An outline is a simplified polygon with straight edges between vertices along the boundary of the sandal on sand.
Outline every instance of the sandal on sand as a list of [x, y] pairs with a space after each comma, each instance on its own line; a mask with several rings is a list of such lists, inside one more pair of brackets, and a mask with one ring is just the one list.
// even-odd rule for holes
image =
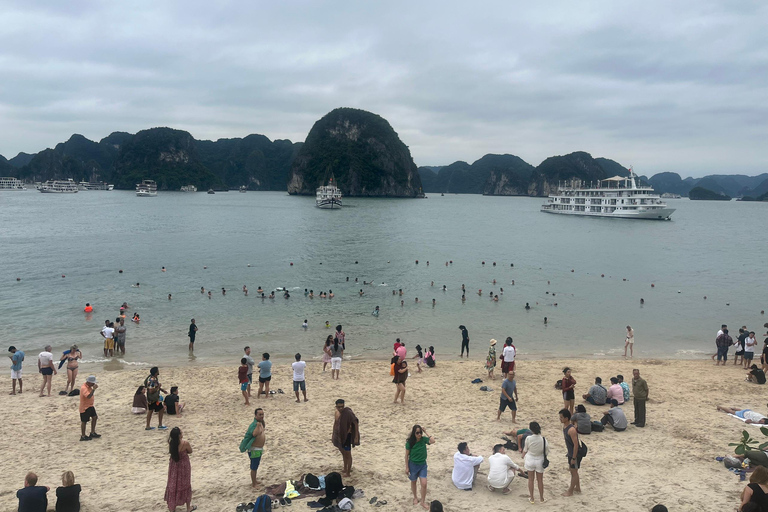
[[379, 507], [387, 504], [387, 502], [386, 500], [382, 500], [377, 502], [376, 501], [375, 507]]
[[534, 504], [535, 502], [535, 501], [533, 498], [529, 498], [529, 503]]
[[195, 504], [190, 510], [190, 512], [195, 512], [193, 511], [197, 510], [198, 507]]
[[369, 500], [369, 504], [373, 504], [376, 503], [376, 502], [378, 498], [375, 496], [373, 497]]
[[154, 427], [146, 427], [145, 430], [153, 430], [156, 428]]

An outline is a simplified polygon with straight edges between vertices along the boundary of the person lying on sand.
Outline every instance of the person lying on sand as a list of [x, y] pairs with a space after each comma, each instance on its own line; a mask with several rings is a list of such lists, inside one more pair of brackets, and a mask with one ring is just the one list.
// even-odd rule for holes
[[733, 408], [724, 406], [717, 406], [717, 411], [722, 411], [728, 414], [732, 414], [745, 420], [745, 423], [751, 424], [753, 423], [768, 424], [768, 418], [761, 414], [748, 409]]

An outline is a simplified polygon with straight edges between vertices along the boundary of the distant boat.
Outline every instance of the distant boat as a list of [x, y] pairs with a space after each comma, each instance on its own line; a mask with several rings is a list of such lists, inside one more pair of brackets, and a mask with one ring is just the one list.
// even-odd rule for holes
[[106, 191], [110, 191], [114, 189], [114, 185], [103, 182], [89, 182], [81, 181], [78, 186], [79, 190], [87, 191], [100, 190]]
[[181, 192], [197, 192], [197, 187], [193, 185], [186, 185], [181, 187]]
[[247, 192], [247, 188], [244, 184], [243, 186], [240, 186], [239, 191], [240, 193], [244, 193]]
[[39, 189], [41, 193], [77, 193], [78, 189], [77, 185], [71, 178], [66, 180], [56, 180], [54, 181], [50, 180], [43, 183]]
[[342, 205], [342, 195], [340, 190], [334, 183], [335, 180], [333, 174], [332, 174], [328, 184], [317, 188], [316, 193], [316, 207], [323, 209], [341, 209]]
[[206, 192], [209, 194], [215, 194], [215, 191], [212, 189], [210, 189]]
[[26, 190], [22, 182], [16, 178], [10, 177], [0, 177], [0, 191], [5, 190], [13, 190], [15, 191]]
[[155, 181], [151, 180], [143, 180], [141, 184], [136, 184], [136, 195], [139, 197], [157, 197], [157, 185]]

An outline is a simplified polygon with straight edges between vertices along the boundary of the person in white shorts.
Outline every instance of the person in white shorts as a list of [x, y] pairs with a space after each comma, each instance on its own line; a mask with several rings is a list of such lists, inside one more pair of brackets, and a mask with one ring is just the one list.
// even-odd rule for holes
[[717, 410], [732, 414], [739, 418], [743, 419], [746, 423], [750, 424], [754, 423], [761, 424], [768, 424], [768, 418], [765, 416], [749, 409], [740, 409], [723, 406], [717, 406]]
[[342, 344], [338, 338], [334, 338], [334, 343], [330, 346], [331, 366], [331, 370], [332, 379], [338, 380], [340, 371], [343, 354], [344, 349]]
[[545, 502], [543, 480], [544, 462], [549, 453], [549, 445], [541, 435], [541, 426], [536, 422], [530, 422], [529, 428], [533, 434], [527, 437], [523, 451], [524, 457], [524, 467], [528, 474], [529, 503], [534, 503], [534, 475], [538, 485], [539, 493], [541, 502]]
[[634, 332], [630, 325], [626, 326], [627, 332], [625, 340], [624, 357], [626, 357], [627, 347], [630, 351], [630, 356], [632, 359], [633, 355]]
[[12, 388], [10, 395], [16, 395], [16, 382], [18, 379], [19, 387], [19, 394], [21, 394], [23, 385], [22, 376], [22, 364], [25, 356], [24, 352], [19, 350], [14, 346], [9, 347], [10, 358], [12, 362], [11, 368]]

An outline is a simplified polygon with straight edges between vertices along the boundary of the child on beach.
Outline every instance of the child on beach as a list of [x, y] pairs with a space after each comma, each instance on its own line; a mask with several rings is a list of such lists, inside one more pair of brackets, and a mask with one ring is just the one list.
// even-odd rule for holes
[[420, 345], [416, 345], [415, 349], [418, 353], [412, 357], [416, 359], [417, 359], [417, 372], [420, 373], [422, 372], [421, 365], [424, 364], [424, 357], [422, 352], [422, 348]]
[[247, 391], [248, 383], [248, 379], [247, 372], [248, 370], [247, 359], [242, 357], [241, 361], [241, 365], [238, 369], [238, 379], [240, 384], [240, 388], [242, 393], [245, 400], [244, 405], [250, 405], [249, 398]]

